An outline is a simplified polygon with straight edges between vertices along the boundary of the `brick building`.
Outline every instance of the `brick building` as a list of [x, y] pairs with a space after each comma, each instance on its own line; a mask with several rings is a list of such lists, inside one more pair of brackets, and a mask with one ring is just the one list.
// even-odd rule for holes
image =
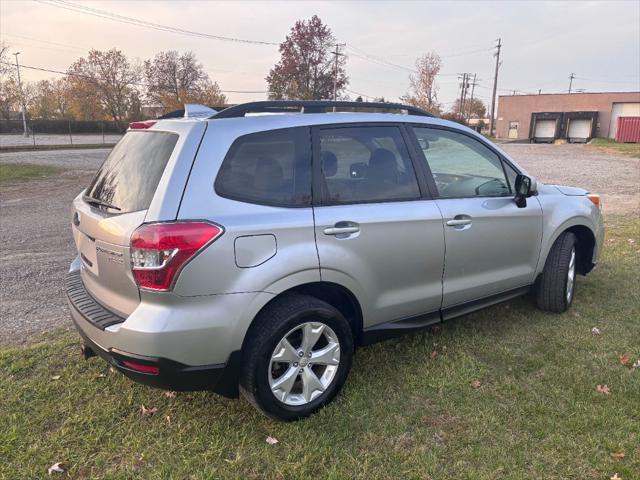
[[527, 140], [542, 142], [551, 142], [557, 139], [566, 139], [573, 142], [586, 141], [593, 137], [615, 138], [619, 117], [640, 117], [640, 92], [609, 92], [605, 93], [585, 93], [499, 96], [496, 130], [496, 138]]

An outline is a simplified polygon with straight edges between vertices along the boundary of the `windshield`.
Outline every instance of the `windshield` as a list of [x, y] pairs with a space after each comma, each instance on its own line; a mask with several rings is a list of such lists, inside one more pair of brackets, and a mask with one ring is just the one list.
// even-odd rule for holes
[[164, 170], [178, 139], [178, 134], [159, 132], [148, 132], [128, 132], [114, 148], [100, 168], [87, 189], [85, 196], [87, 202], [124, 213], [148, 209], [154, 194]]

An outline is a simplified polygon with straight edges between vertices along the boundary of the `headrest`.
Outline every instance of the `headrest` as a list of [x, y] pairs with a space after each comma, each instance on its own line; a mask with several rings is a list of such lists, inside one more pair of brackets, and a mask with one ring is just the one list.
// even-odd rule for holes
[[324, 151], [321, 155], [321, 160], [322, 170], [326, 179], [328, 177], [333, 177], [337, 172], [338, 167], [338, 163], [336, 155], [330, 151]]

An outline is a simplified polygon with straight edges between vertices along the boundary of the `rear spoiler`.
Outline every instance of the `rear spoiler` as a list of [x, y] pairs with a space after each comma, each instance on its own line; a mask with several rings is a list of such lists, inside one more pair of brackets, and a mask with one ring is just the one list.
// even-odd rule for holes
[[159, 117], [158, 119], [187, 118], [207, 118], [218, 113], [218, 110], [209, 107], [204, 105], [196, 104], [185, 104], [185, 108], [183, 109], [170, 112]]

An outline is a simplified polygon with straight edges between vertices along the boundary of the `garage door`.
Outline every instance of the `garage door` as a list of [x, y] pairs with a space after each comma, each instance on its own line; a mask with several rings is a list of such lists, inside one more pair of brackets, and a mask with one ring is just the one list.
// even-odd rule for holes
[[534, 138], [537, 140], [552, 140], [555, 138], [556, 124], [556, 120], [538, 120], [535, 127]]
[[569, 121], [568, 138], [570, 142], [585, 142], [590, 137], [591, 133], [591, 119], [573, 119]]
[[618, 117], [635, 117], [640, 116], [640, 103], [636, 102], [627, 102], [623, 103], [614, 103], [612, 108], [610, 125], [609, 132], [609, 138], [614, 139], [616, 135], [618, 121]]

